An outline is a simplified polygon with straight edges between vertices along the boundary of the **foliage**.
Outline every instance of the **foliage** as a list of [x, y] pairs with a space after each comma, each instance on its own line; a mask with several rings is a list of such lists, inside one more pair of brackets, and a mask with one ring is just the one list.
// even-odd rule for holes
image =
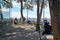
[[12, 8], [13, 6], [11, 0], [4, 0], [4, 8], [6, 4], [6, 8]]
[[[0, 9], [2, 9], [2, 7], [7, 8], [12, 8], [12, 4], [11, 0], [1, 0], [0, 3]], [[2, 20], [3, 19], [2, 10], [0, 10], [0, 14]]]
[[33, 4], [30, 2], [25, 2], [24, 6], [22, 7], [30, 10], [33, 10]]
[[40, 26], [40, 29], [44, 28], [43, 24], [38, 25]]

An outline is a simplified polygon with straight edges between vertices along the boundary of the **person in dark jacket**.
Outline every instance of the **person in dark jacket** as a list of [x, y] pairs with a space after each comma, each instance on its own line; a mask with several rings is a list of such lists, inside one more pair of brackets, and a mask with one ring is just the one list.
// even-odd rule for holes
[[42, 35], [47, 34], [51, 34], [52, 32], [52, 30], [51, 32], [52, 28], [49, 24], [49, 21], [48, 23], [46, 19], [44, 25], [45, 30], [42, 34]]
[[14, 20], [14, 24], [17, 25], [18, 21], [16, 17]]

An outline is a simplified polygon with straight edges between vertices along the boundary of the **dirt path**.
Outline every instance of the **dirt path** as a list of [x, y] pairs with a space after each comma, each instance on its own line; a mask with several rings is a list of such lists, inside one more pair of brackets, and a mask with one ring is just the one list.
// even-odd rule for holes
[[[4, 40], [40, 40], [39, 37], [39, 33], [35, 31], [35, 27], [30, 25], [23, 25], [25, 26], [20, 25], [16, 25], [15, 24], [14, 29], [12, 29], [6, 33], [3, 39]], [[43, 36], [42, 39], [45, 40], [47, 40], [46, 36]], [[51, 36], [50, 34], [49, 38]], [[43, 39], [43, 38], [44, 38], [45, 39]]]
[[6, 33], [4, 38], [2, 39], [7, 40], [39, 40], [39, 36], [37, 32], [35, 30], [33, 26], [24, 26], [24, 27], [20, 25], [16, 26], [15, 27], [15, 28], [7, 33]]

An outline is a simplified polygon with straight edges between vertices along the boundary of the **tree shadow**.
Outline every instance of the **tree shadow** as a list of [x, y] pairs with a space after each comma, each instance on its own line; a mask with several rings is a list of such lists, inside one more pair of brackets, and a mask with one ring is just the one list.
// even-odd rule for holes
[[16, 39], [14, 40], [34, 40], [34, 39], [38, 40], [40, 38], [36, 35], [34, 34], [38, 34], [34, 32], [36, 31], [25, 30], [24, 28], [16, 28], [12, 30], [11, 31], [6, 33], [3, 39], [7, 40], [7, 39], [12, 40]]
[[14, 28], [12, 31], [12, 29], [5, 34], [2, 39], [7, 40], [40, 40], [39, 37], [39, 33], [34, 30], [32, 30], [34, 28], [29, 29], [31, 30], [26, 30], [25, 28]]

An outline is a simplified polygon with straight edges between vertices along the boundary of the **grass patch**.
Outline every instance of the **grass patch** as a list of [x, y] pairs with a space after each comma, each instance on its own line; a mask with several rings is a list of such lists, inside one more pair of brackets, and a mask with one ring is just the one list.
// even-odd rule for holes
[[44, 28], [44, 25], [42, 24], [38, 25], [40, 26], [40, 29]]

